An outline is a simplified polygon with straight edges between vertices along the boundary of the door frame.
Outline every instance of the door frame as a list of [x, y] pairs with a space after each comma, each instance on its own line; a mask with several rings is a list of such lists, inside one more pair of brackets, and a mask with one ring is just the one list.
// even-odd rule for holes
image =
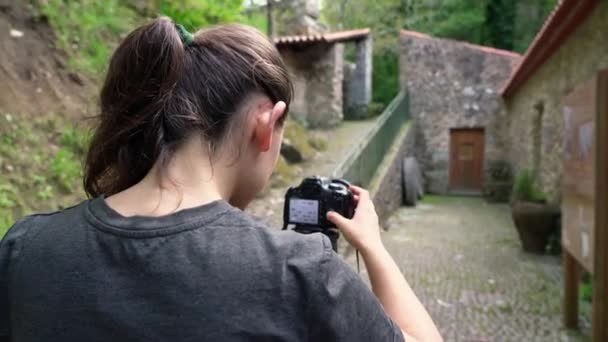
[[[485, 159], [486, 149], [485, 127], [481, 126], [474, 126], [472, 127], [455, 127], [449, 129], [449, 149], [448, 172], [448, 191], [453, 194], [472, 195], [479, 195], [483, 194], [485, 183]], [[481, 142], [481, 157], [480, 163], [481, 167], [480, 180], [480, 185], [479, 189], [471, 190], [458, 189], [453, 187], [454, 177], [454, 172], [452, 167], [453, 157], [453, 133], [458, 132], [472, 132], [470, 131], [480, 132], [482, 137]]]

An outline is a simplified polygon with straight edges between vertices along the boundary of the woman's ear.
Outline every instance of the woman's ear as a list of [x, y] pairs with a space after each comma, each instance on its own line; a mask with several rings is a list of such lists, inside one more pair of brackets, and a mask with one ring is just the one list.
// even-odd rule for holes
[[254, 142], [255, 144], [261, 152], [267, 152], [272, 145], [273, 134], [276, 125], [285, 112], [286, 106], [285, 102], [279, 100], [269, 111], [268, 107], [262, 107], [260, 111], [256, 115], [254, 135]]

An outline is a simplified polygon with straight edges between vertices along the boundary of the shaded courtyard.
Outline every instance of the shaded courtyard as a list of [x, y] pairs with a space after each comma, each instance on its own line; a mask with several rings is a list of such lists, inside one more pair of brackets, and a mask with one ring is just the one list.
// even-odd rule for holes
[[[585, 336], [562, 329], [562, 277], [561, 260], [559, 256], [527, 254], [523, 252], [511, 220], [508, 206], [489, 204], [479, 198], [429, 196], [416, 208], [401, 208], [388, 219], [385, 226], [389, 229], [383, 236], [386, 247], [396, 260], [401, 270], [434, 319], [446, 341], [586, 341]], [[354, 267], [355, 257], [348, 251], [348, 260]], [[583, 331], [590, 325], [582, 318]], [[361, 274], [367, 280], [367, 273], [362, 269]]]
[[[580, 317], [581, 332], [564, 330], [562, 322], [563, 276], [561, 256], [531, 254], [522, 251], [520, 242], [512, 222], [509, 206], [505, 204], [490, 204], [478, 197], [427, 196], [416, 208], [402, 207], [392, 214], [384, 224], [383, 241], [408, 281], [434, 319], [445, 341], [589, 341], [589, 308], [582, 307], [585, 314]], [[263, 198], [256, 200], [248, 211], [270, 223], [273, 228], [280, 228], [283, 200], [283, 192], [273, 191]], [[356, 266], [355, 254], [342, 237], [339, 241], [339, 252], [355, 270]], [[361, 275], [364, 281], [369, 283], [367, 272], [361, 260]]]

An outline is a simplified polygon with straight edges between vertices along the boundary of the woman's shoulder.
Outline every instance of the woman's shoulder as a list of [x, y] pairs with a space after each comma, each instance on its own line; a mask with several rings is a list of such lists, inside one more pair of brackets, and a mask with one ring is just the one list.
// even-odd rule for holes
[[[240, 211], [236, 211], [230, 215], [226, 215], [215, 223], [223, 226], [238, 227], [243, 229], [238, 229], [240, 237], [239, 240], [248, 245], [244, 248], [259, 248], [274, 254], [274, 255], [289, 259], [297, 259], [313, 261], [318, 263], [323, 259], [328, 257], [332, 251], [331, 243], [327, 237], [321, 233], [307, 234], [298, 233], [291, 230], [281, 230], [277, 227], [271, 227], [261, 219]], [[256, 243], [252, 243], [252, 237], [243, 239], [244, 235], [254, 235]], [[242, 233], [247, 230], [247, 234]]]
[[10, 249], [16, 251], [22, 250], [26, 243], [48, 227], [55, 226], [57, 222], [61, 222], [68, 226], [73, 225], [75, 219], [80, 216], [80, 212], [89, 200], [86, 200], [70, 207], [55, 211], [38, 213], [25, 216], [14, 223], [2, 238], [0, 245], [3, 249]]

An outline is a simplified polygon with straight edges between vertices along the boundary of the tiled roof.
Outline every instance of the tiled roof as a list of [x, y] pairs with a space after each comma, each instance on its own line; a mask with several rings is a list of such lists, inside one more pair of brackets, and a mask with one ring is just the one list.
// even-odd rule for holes
[[514, 94], [534, 73], [545, 61], [553, 55], [566, 40], [569, 36], [587, 17], [601, 0], [561, 0], [546, 20], [542, 28], [531, 43], [522, 60], [513, 73], [501, 91], [503, 97], [508, 97]]
[[360, 40], [366, 38], [370, 32], [369, 27], [364, 29], [360, 29], [319, 34], [307, 35], [281, 36], [274, 39], [274, 43], [278, 46], [285, 45], [304, 45], [320, 43], [334, 43]]

